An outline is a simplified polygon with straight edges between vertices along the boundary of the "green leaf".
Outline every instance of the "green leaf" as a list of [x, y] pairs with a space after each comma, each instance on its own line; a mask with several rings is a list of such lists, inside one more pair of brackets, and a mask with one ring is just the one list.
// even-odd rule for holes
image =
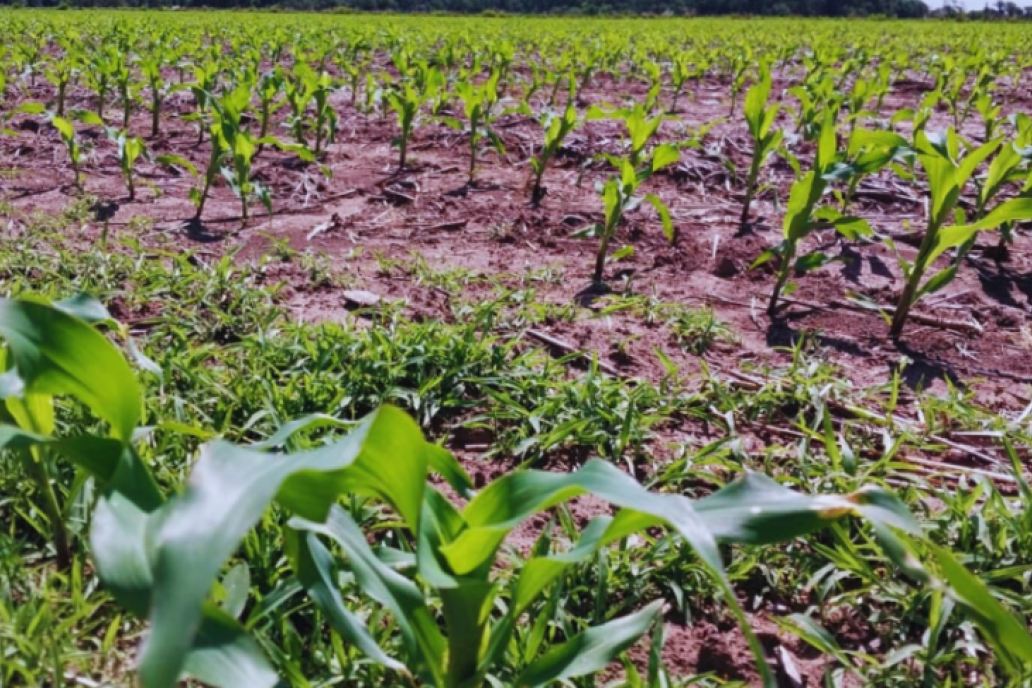
[[651, 167], [653, 172], [658, 171], [668, 166], [677, 163], [680, 157], [679, 151], [676, 146], [669, 144], [664, 144], [656, 147], [653, 153]]
[[92, 325], [114, 322], [108, 310], [99, 300], [84, 292], [79, 292], [74, 296], [54, 302], [52, 306]]
[[633, 255], [634, 253], [634, 247], [630, 245], [626, 245], [612, 253], [610, 259], [612, 261], [618, 261]]
[[337, 587], [333, 557], [327, 549], [318, 539], [314, 533], [301, 531], [287, 531], [293, 534], [290, 541], [291, 562], [298, 579], [315, 603], [322, 611], [333, 628], [348, 642], [353, 644], [370, 659], [390, 669], [407, 673], [405, 665], [389, 657], [376, 643], [360, 619], [344, 606], [343, 600]]
[[350, 565], [358, 584], [365, 593], [391, 611], [411, 655], [419, 663], [412, 669], [416, 674], [424, 677], [433, 685], [446, 685], [443, 675], [442, 661], [446, 654], [446, 642], [437, 626], [434, 616], [425, 604], [422, 591], [414, 583], [381, 562], [369, 546], [364, 534], [355, 522], [339, 507], [333, 506], [325, 523], [317, 523], [298, 518], [292, 519], [289, 525], [295, 529], [328, 536], [340, 544], [348, 554]]
[[103, 127], [106, 125], [101, 118], [95, 113], [91, 111], [84, 111], [76, 111], [73, 115], [75, 119], [84, 124]]
[[117, 491], [142, 509], [153, 510], [161, 504], [163, 499], [150, 472], [140, 459], [132, 447], [118, 440], [84, 435], [67, 438], [54, 438], [31, 433], [10, 425], [0, 425], [0, 448], [7, 449], [28, 448], [45, 446], [67, 459], [99, 480], [106, 489]]
[[915, 299], [919, 299], [928, 294], [936, 292], [948, 285], [955, 277], [957, 273], [958, 265], [954, 264], [938, 273], [926, 281], [924, 285], [920, 288]]
[[789, 489], [761, 474], [749, 472], [742, 478], [713, 494], [694, 503], [696, 511], [706, 527], [717, 539], [737, 543], [760, 545], [783, 541], [813, 532], [845, 516], [856, 515], [912, 533], [920, 532], [919, 526], [903, 505], [891, 494], [877, 488], [866, 489], [849, 495], [805, 495]]
[[[94, 511], [91, 535], [91, 546], [94, 562], [105, 586], [126, 609], [142, 617], [150, 604], [154, 580], [151, 571], [148, 548], [149, 533], [154, 527], [156, 515], [145, 513], [119, 493], [113, 492], [101, 497]], [[182, 670], [170, 679], [175, 684], [181, 673], [186, 673], [206, 683], [224, 688], [271, 688], [278, 683], [278, 677], [257, 645], [240, 624], [213, 605], [205, 604], [200, 611], [196, 630], [182, 660]]]
[[46, 108], [43, 103], [35, 102], [26, 102], [13, 109], [12, 113], [23, 114], [37, 115], [46, 113]]
[[26, 394], [72, 395], [85, 404], [97, 415], [110, 423], [112, 436], [125, 442], [129, 441], [142, 413], [142, 395], [132, 371], [122, 355], [107, 339], [88, 324], [52, 306], [29, 301], [0, 299], [0, 337], [5, 338], [17, 374], [23, 382]]
[[182, 167], [195, 177], [199, 177], [199, 172], [195, 165], [183, 156], [177, 155], [168, 154], [156, 156], [155, 161], [159, 164], [169, 166], [175, 166]]
[[632, 512], [623, 518], [636, 520], [638, 528], [667, 523], [692, 547], [718, 583], [753, 652], [765, 686], [774, 686], [773, 677], [764, 659], [762, 647], [749, 627], [746, 617], [737, 602], [724, 572], [722, 560], [713, 535], [695, 512], [692, 501], [677, 495], [651, 493], [631, 478], [607, 462], [593, 459], [576, 472], [564, 475], [532, 470], [521, 471], [503, 476], [475, 496], [461, 513], [469, 527], [440, 550], [456, 575], [468, 574], [492, 561], [499, 546], [510, 531], [530, 516], [581, 495], [590, 494]]
[[653, 194], [647, 194], [644, 199], [651, 204], [656, 211], [660, 218], [662, 223], [664, 234], [668, 241], [674, 241], [676, 235], [669, 209], [657, 195]]
[[821, 252], [813, 252], [798, 258], [795, 263], [794, 268], [796, 272], [802, 274], [819, 268], [834, 260], [834, 257]]
[[962, 566], [950, 552], [932, 543], [927, 544], [937, 561], [943, 576], [951, 587], [950, 594], [973, 620], [981, 632], [996, 650], [998, 658], [1014, 677], [1025, 676], [1032, 665], [1032, 638], [1025, 623], [1001, 606], [981, 581]]
[[239, 619], [245, 607], [251, 586], [250, 570], [246, 562], [240, 562], [225, 575], [221, 583], [224, 594], [223, 607], [227, 614], [235, 619]]
[[662, 607], [662, 602], [655, 602], [638, 612], [587, 630], [575, 636], [568, 641], [552, 648], [544, 655], [532, 663], [515, 679], [514, 684], [517, 688], [537, 688], [556, 682], [600, 671], [638, 641], [649, 629], [656, 620]]
[[59, 132], [65, 141], [71, 141], [75, 136], [74, 128], [71, 122], [62, 117], [54, 116], [50, 121]]
[[358, 493], [378, 497], [393, 507], [412, 530], [417, 530], [428, 470], [427, 446], [417, 425], [402, 412], [386, 406], [356, 425], [355, 430], [341, 441], [316, 450], [287, 456], [271, 455], [222, 442], [205, 445], [185, 490], [162, 509], [162, 519], [152, 536], [153, 550], [150, 557], [154, 571], [154, 590], [149, 618], [153, 629], [140, 653], [140, 676], [146, 688], [171, 688], [182, 669], [182, 664], [198, 624], [203, 603], [222, 565], [274, 499], [292, 512], [312, 520], [323, 520], [340, 493]]

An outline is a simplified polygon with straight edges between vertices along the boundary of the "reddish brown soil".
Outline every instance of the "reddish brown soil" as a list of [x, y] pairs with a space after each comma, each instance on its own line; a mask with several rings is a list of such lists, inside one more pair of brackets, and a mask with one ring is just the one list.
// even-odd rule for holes
[[[340, 95], [340, 134], [325, 158], [333, 179], [288, 155], [266, 150], [257, 166], [260, 179], [273, 190], [277, 214], [269, 220], [258, 205], [249, 227], [241, 227], [239, 202], [220, 184], [207, 206], [202, 229], [184, 227], [194, 211], [187, 198], [193, 179], [146, 161], [139, 163], [138, 200], [128, 202], [112, 146], [97, 128], [80, 127], [80, 136], [94, 148], [85, 169], [87, 192], [119, 205], [111, 221], [116, 230], [140, 215], [154, 220], [151, 231], [181, 235], [184, 250], [208, 241], [215, 252], [242, 245], [242, 257], [254, 257], [279, 240], [327, 254], [355, 286], [391, 299], [405, 299], [413, 317], [442, 316], [448, 297], [396, 271], [384, 276], [377, 268], [376, 256], [406, 259], [418, 252], [434, 270], [464, 269], [482, 275], [509, 275], [550, 266], [564, 275], [558, 283], [540, 282], [536, 298], [556, 303], [570, 303], [588, 285], [595, 244], [570, 237], [574, 230], [601, 217], [601, 204], [593, 186], [607, 174], [602, 164], [589, 162], [592, 153], [618, 149], [621, 131], [616, 122], [592, 122], [572, 135], [547, 177], [548, 195], [539, 210], [527, 205], [528, 157], [540, 140], [537, 125], [521, 116], [505, 116], [497, 128], [506, 142], [506, 156], [484, 155], [475, 189], [464, 187], [468, 145], [462, 134], [430, 122], [419, 127], [412, 145], [412, 169], [395, 175], [394, 119], [356, 114]], [[1026, 403], [1023, 383], [1032, 382], [1030, 303], [1032, 296], [1032, 242], [1020, 236], [1007, 262], [998, 263], [977, 249], [950, 289], [928, 299], [918, 311], [946, 320], [976, 319], [985, 330], [980, 336], [926, 324], [911, 323], [901, 348], [887, 340], [885, 323], [877, 313], [829, 307], [856, 293], [890, 305], [902, 284], [893, 255], [882, 245], [847, 246], [826, 235], [812, 239], [843, 259], [805, 276], [780, 318], [772, 322], [764, 312], [773, 277], [768, 269], [748, 270], [756, 255], [780, 239], [780, 218], [774, 194], [783, 199], [792, 175], [784, 163], [771, 165], [773, 188], [756, 205], [754, 229], [743, 234], [737, 225], [741, 189], [719, 160], [724, 155], [744, 170], [749, 146], [738, 120], [715, 127], [702, 150], [687, 150], [679, 164], [647, 183], [670, 205], [677, 230], [676, 242], [666, 243], [652, 209], [631, 213], [616, 244], [631, 243], [636, 254], [609, 267], [610, 284], [616, 289], [694, 305], [708, 304], [735, 330], [739, 343], [706, 356], [716, 370], [746, 362], [777, 362], [800, 336], [809, 336], [860, 386], [886, 382], [903, 356], [912, 359], [905, 376], [911, 386], [974, 382], [983, 398], [1008, 406]], [[21, 215], [61, 210], [71, 199], [71, 174], [55, 131], [44, 125], [34, 132], [32, 119], [15, 119], [21, 135], [0, 141], [0, 165], [11, 172], [1, 181], [3, 196]], [[627, 375], [656, 379], [663, 372], [652, 351], [673, 349], [667, 333], [631, 317], [611, 316], [555, 325], [548, 333], [599, 355]], [[920, 189], [905, 189], [894, 180], [878, 179], [860, 196], [855, 212], [884, 234], [903, 235], [907, 224], [921, 227]], [[196, 145], [196, 132], [177, 118], [192, 107], [186, 94], [171, 100], [163, 134], [147, 142], [153, 154], [177, 153], [203, 166], [208, 147]], [[684, 104], [680, 119], [663, 125], [662, 139], [678, 140], [682, 130], [727, 114], [726, 85], [704, 82], [695, 101]], [[296, 275], [290, 305], [301, 319], [340, 318], [346, 308], [334, 290], [312, 291]], [[641, 84], [614, 83], [600, 76], [587, 98], [590, 103], [641, 90]], [[909, 89], [891, 96], [890, 108], [920, 97]], [[133, 119], [133, 131], [147, 132], [148, 114], [140, 111]], [[675, 356], [687, 373], [698, 368], [692, 356]], [[78, 92], [72, 106], [90, 106], [86, 93]], [[466, 298], [475, 299], [486, 286], [471, 284]], [[897, 243], [905, 254], [913, 254], [905, 238]], [[32, 97], [43, 101], [48, 93], [40, 86]]]

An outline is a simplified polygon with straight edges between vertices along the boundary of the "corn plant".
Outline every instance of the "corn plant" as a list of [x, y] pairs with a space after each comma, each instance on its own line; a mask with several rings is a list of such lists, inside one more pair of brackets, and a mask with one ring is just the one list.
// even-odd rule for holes
[[284, 97], [290, 109], [290, 115], [288, 119], [288, 126], [296, 143], [307, 146], [306, 131], [306, 112], [317, 88], [319, 78], [312, 69], [303, 63], [298, 63], [295, 67], [292, 74], [283, 76]]
[[820, 251], [798, 256], [800, 242], [816, 230], [829, 226], [848, 239], [854, 239], [871, 233], [868, 222], [858, 218], [844, 215], [831, 207], [821, 205], [830, 182], [841, 176], [850, 174], [849, 168], [841, 163], [837, 145], [837, 128], [829, 112], [822, 128], [812, 168], [796, 180], [791, 187], [783, 224], [783, 239], [778, 245], [766, 251], [752, 264], [754, 268], [776, 257], [780, 261], [767, 312], [772, 316], [776, 313], [779, 300], [792, 272], [804, 273], [820, 267], [829, 261], [830, 257]]
[[117, 48], [106, 46], [101, 48], [89, 58], [89, 68], [84, 71], [86, 80], [96, 95], [96, 106], [95, 111], [100, 118], [104, 118], [109, 94], [114, 84], [118, 61]]
[[915, 303], [925, 296], [943, 288], [954, 278], [959, 267], [959, 262], [954, 262], [925, 281], [926, 273], [945, 252], [967, 246], [979, 231], [995, 229], [1002, 224], [1032, 218], [1032, 199], [1018, 198], [1003, 203], [975, 223], [950, 225], [958, 202], [968, 182], [979, 166], [989, 158], [1001, 145], [1000, 139], [992, 140], [973, 150], [963, 151], [960, 136], [951, 128], [943, 135], [937, 136], [918, 131], [913, 146], [917, 161], [925, 173], [929, 190], [929, 199], [926, 229], [914, 261], [898, 257], [905, 283], [891, 321], [890, 336], [895, 340], [901, 336], [909, 314]]
[[548, 166], [552, 159], [561, 148], [567, 136], [582, 123], [574, 107], [568, 106], [564, 112], [560, 114], [549, 111], [543, 116], [542, 125], [544, 136], [543, 145], [539, 153], [531, 159], [530, 163], [533, 175], [533, 180], [531, 186], [531, 203], [534, 207], [538, 207], [545, 194], [545, 190], [542, 184], [543, 178]]
[[84, 152], [76, 134], [75, 127], [71, 120], [55, 115], [50, 118], [50, 122], [59, 134], [61, 140], [65, 147], [73, 173], [73, 184], [78, 191], [83, 191], [83, 182], [81, 170], [81, 165], [84, 159]]
[[323, 152], [325, 145], [335, 142], [337, 130], [338, 116], [329, 99], [333, 89], [333, 79], [327, 72], [321, 72], [318, 77], [311, 91], [315, 119], [314, 124], [315, 136], [314, 153], [318, 155]]
[[706, 73], [709, 67], [708, 63], [688, 53], [681, 53], [674, 56], [670, 72], [670, 78], [673, 91], [671, 99], [670, 114], [676, 114], [680, 99], [688, 82], [693, 81], [697, 87], [701, 79]]
[[263, 138], [269, 135], [272, 118], [276, 111], [285, 104], [278, 99], [284, 84], [282, 73], [278, 70], [270, 70], [260, 76], [257, 83], [257, 90], [259, 98], [258, 116], [259, 130], [259, 138]]
[[98, 126], [103, 128], [107, 136], [117, 147], [119, 164], [127, 189], [129, 202], [135, 200], [135, 187], [133, 175], [136, 162], [142, 157], [149, 158], [146, 145], [142, 138], [133, 136], [125, 130], [106, 126], [96, 113], [89, 112], [78, 113], [78, 120], [87, 124]]
[[[730, 81], [731, 95], [729, 117], [734, 118], [741, 93], [745, 86], [750, 68], [754, 63], [753, 51], [745, 45], [743, 49], [734, 51], [724, 56], [726, 73]], [[762, 69], [767, 71], [766, 76], [769, 80], [769, 71], [764, 64]], [[770, 87], [768, 85], [767, 90], [769, 94]], [[760, 79], [765, 78], [762, 73]]]
[[164, 155], [157, 158], [158, 163], [183, 168], [201, 182], [190, 190], [190, 197], [196, 208], [193, 222], [200, 222], [206, 202], [213, 186], [221, 174], [241, 203], [241, 220], [245, 225], [249, 219], [249, 202], [257, 198], [271, 214], [272, 199], [270, 190], [253, 177], [253, 166], [259, 146], [266, 144], [295, 153], [305, 161], [314, 161], [314, 154], [303, 146], [285, 143], [272, 136], [260, 138], [253, 136], [244, 124], [243, 115], [250, 102], [251, 85], [245, 83], [217, 98], [209, 94], [204, 99], [210, 103], [209, 124], [211, 148], [208, 163], [202, 175], [190, 161], [178, 155]]
[[128, 58], [132, 53], [128, 50], [119, 49], [117, 53], [118, 57], [111, 64], [113, 80], [123, 106], [122, 129], [128, 130], [136, 98], [136, 77]]
[[150, 136], [153, 138], [158, 136], [161, 124], [161, 114], [164, 102], [172, 89], [171, 84], [165, 79], [163, 72], [166, 62], [164, 51], [156, 50], [145, 57], [141, 63], [141, 70], [147, 84], [150, 95], [150, 105], [151, 119]]
[[192, 65], [194, 82], [188, 86], [194, 98], [195, 111], [183, 118], [196, 122], [198, 130], [198, 146], [203, 142], [205, 133], [209, 128], [207, 117], [213, 95], [216, 91], [221, 70], [218, 62], [212, 60], [202, 61]]
[[[807, 495], [795, 492], [760, 474], [749, 474], [702, 499], [649, 491], [611, 464], [595, 459], [571, 474], [523, 469], [503, 476], [474, 494], [471, 480], [451, 454], [425, 441], [413, 420], [388, 406], [353, 424], [318, 415], [290, 423], [266, 441], [249, 447], [216, 440], [203, 446], [187, 483], [173, 497], [164, 497], [131, 443], [143, 414], [142, 396], [131, 369], [110, 341], [66, 309], [31, 301], [0, 300], [0, 335], [5, 341], [5, 396], [0, 411], [0, 447], [30, 466], [29, 478], [43, 491], [52, 484], [41, 457], [60, 456], [94, 479], [100, 488], [89, 535], [93, 564], [104, 586], [128, 612], [148, 620], [151, 626], [139, 652], [139, 681], [142, 688], [172, 688], [186, 675], [217, 688], [273, 688], [280, 680], [261, 648], [233, 613], [210, 599], [224, 564], [272, 505], [290, 518], [283, 530], [287, 558], [295, 578], [337, 637], [407, 682], [434, 688], [480, 688], [487, 685], [544, 686], [602, 670], [654, 626], [661, 610], [659, 603], [566, 635], [565, 640], [528, 653], [514, 633], [572, 567], [595, 559], [606, 547], [645, 530], [668, 532], [667, 537], [692, 549], [747, 638], [764, 688], [778, 685], [724, 571], [720, 543], [762, 546], [804, 536], [851, 516], [865, 519], [889, 560], [919, 584], [947, 595], [984, 635], [1000, 661], [1016, 678], [1032, 664], [1032, 636], [950, 552], [924, 538], [920, 527], [893, 494], [874, 486], [846, 494]], [[571, 548], [559, 550], [546, 531], [507, 581], [495, 577], [507, 536], [528, 519], [583, 494], [611, 503], [615, 513], [590, 519]], [[347, 608], [338, 587], [342, 571], [352, 576], [361, 592], [388, 613], [401, 638], [397, 656], [379, 645], [369, 622]], [[394, 529], [407, 545], [404, 552], [385, 544], [376, 548], [339, 499], [357, 496], [383, 504], [394, 516]], [[53, 398], [68, 397], [89, 408], [105, 427], [56, 436]], [[285, 454], [276, 451], [308, 427], [346, 426], [345, 438], [310, 450]], [[436, 488], [436, 474], [467, 502], [459, 507]], [[78, 301], [71, 312], [95, 312], [87, 309]], [[59, 505], [52, 510], [54, 523], [60, 523]]]
[[760, 172], [764, 163], [778, 147], [783, 139], [783, 131], [773, 127], [780, 108], [778, 103], [769, 103], [772, 80], [768, 69], [763, 65], [760, 70], [759, 80], [752, 86], [746, 96], [744, 107], [745, 115], [753, 145], [753, 149], [740, 222], [741, 227], [746, 227], [749, 221], [751, 205], [757, 190]]
[[399, 152], [398, 170], [403, 170], [406, 166], [409, 146], [420, 111], [423, 106], [437, 97], [444, 87], [445, 77], [438, 69], [424, 65], [416, 69], [406, 69], [401, 83], [388, 90], [386, 97], [390, 107], [395, 113], [400, 133], [393, 141]]
[[55, 99], [54, 110], [57, 116], [64, 117], [68, 87], [73, 86], [81, 71], [83, 59], [80, 49], [72, 43], [65, 46], [64, 53], [60, 59], [47, 64], [44, 71], [46, 79], [55, 87]]
[[[89, 298], [76, 297], [50, 305], [33, 301], [0, 301], [0, 334], [9, 344], [0, 353], [0, 361], [5, 369], [6, 391], [0, 405], [0, 446], [24, 465], [25, 474], [42, 497], [43, 510], [49, 526], [58, 566], [66, 569], [71, 561], [73, 544], [66, 520], [66, 508], [58, 500], [51, 465], [60, 456], [93, 475], [104, 488], [120, 485], [139, 495], [158, 494], [151, 478], [128, 443], [139, 419], [142, 397], [133, 373], [122, 356], [103, 335], [79, 317], [114, 325], [103, 306]], [[53, 437], [57, 428], [54, 399], [55, 395], [74, 394], [110, 426], [105, 436], [75, 434], [66, 438]]]
[[494, 130], [495, 108], [499, 101], [498, 83], [500, 76], [499, 72], [493, 70], [489, 77], [482, 84], [476, 84], [471, 81], [462, 81], [456, 85], [456, 92], [462, 102], [466, 121], [465, 126], [453, 118], [446, 118], [442, 120], [451, 127], [465, 131], [469, 139], [469, 163], [467, 185], [473, 187], [476, 183], [476, 174], [481, 144], [485, 136], [499, 154], [504, 154], [504, 144]]
[[[630, 109], [607, 113], [597, 110], [589, 114], [589, 118], [614, 117], [621, 119], [628, 133], [628, 149], [622, 157], [604, 156], [619, 174], [598, 185], [598, 190], [602, 198], [604, 209], [604, 220], [578, 231], [575, 236], [583, 238], [599, 238], [599, 248], [596, 258], [592, 281], [596, 288], [604, 287], [603, 272], [608, 255], [609, 245], [626, 213], [634, 210], [644, 201], [650, 202], [660, 216], [664, 233], [670, 242], [674, 240], [674, 229], [668, 209], [659, 197], [653, 194], [638, 195], [641, 185], [658, 171], [678, 161], [680, 153], [675, 146], [668, 144], [649, 147], [664, 118], [662, 115], [650, 118], [642, 105]], [[625, 246], [614, 253], [613, 259], [619, 259], [633, 254], [633, 247]]]

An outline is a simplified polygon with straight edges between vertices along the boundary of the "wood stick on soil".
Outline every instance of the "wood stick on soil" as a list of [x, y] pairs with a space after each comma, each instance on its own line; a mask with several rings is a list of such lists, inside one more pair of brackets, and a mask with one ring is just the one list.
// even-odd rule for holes
[[[961, 321], [912, 312], [908, 317], [913, 322], [941, 329], [960, 331], [968, 334], [979, 335], [984, 332], [984, 328], [975, 321]], [[864, 313], [873, 313], [875, 309], [836, 299], [824, 304], [782, 297], [781, 302], [798, 305], [817, 310], [841, 309]], [[880, 309], [890, 314], [895, 312], [895, 307], [880, 305]]]
[[[526, 335], [552, 348], [563, 352], [567, 354], [576, 354], [583, 358], [589, 358], [588, 353], [582, 349], [580, 349], [569, 343], [538, 330], [530, 329], [525, 331]], [[611, 365], [600, 360], [596, 354], [590, 357], [594, 360], [599, 369], [615, 377], [626, 379], [626, 376]]]

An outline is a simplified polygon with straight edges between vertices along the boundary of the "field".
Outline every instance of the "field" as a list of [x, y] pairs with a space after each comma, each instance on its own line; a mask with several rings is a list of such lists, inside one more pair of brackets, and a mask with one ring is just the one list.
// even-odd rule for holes
[[0, 10], [0, 329], [7, 372], [0, 376], [0, 686], [424, 686], [436, 688], [507, 686], [1020, 686], [1032, 679], [1032, 490], [1032, 239], [1032, 36], [1021, 24], [789, 20], [592, 19]]

